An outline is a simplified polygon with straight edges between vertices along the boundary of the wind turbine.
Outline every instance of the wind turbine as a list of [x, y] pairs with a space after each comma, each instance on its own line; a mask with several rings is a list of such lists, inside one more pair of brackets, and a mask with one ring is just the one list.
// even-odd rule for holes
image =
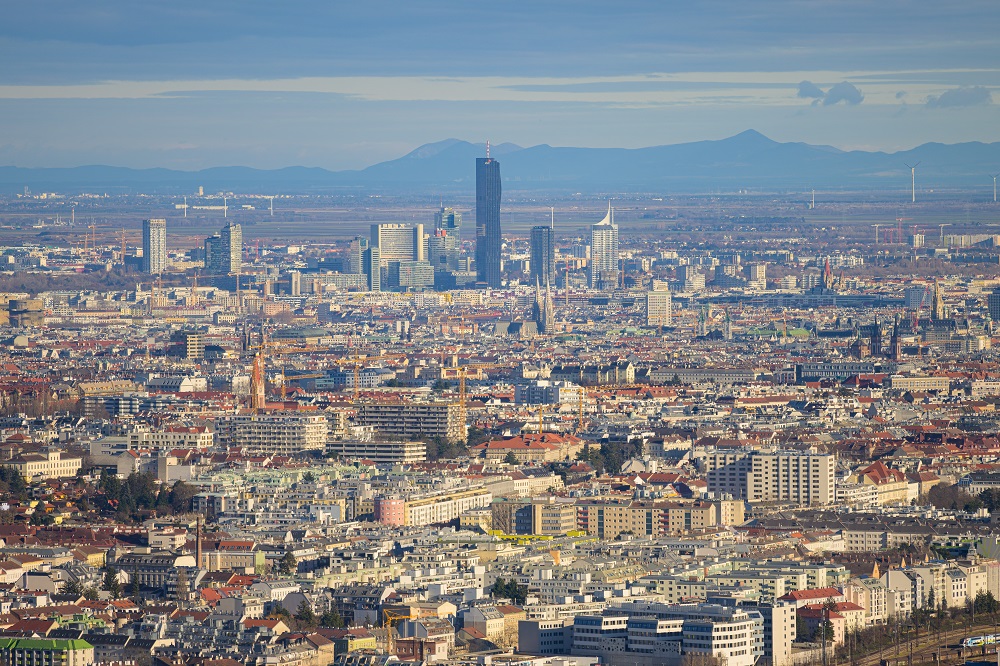
[[904, 164], [911, 169], [911, 202], [915, 203], [915, 168], [922, 162], [918, 161], [918, 162], [912, 165], [904, 163]]
[[991, 176], [993, 180], [993, 191], [994, 203], [997, 203], [997, 179], [1000, 174], [995, 174]]

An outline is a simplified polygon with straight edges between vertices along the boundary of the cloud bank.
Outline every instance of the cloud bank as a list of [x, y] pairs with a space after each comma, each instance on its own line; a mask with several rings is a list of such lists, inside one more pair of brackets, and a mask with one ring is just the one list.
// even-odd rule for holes
[[938, 96], [928, 96], [926, 103], [929, 108], [944, 108], [965, 107], [992, 103], [992, 96], [990, 91], [982, 86], [973, 86], [971, 87], [962, 87], [946, 91]]

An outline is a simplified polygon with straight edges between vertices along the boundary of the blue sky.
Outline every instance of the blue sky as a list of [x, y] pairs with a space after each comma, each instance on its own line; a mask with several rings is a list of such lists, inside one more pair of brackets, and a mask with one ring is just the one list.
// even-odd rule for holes
[[752, 127], [777, 140], [829, 144], [844, 148], [895, 150], [926, 142], [999, 141], [1000, 42], [995, 37], [1000, 11], [994, 1], [943, 2], [787, 0], [675, 2], [486, 2], [384, 1], [220, 2], [53, 1], [44, 3], [17, 0], [8, 4], [0, 30], [0, 165], [67, 166], [96, 163], [189, 169], [236, 164], [267, 168], [291, 165], [355, 168], [399, 156], [422, 144], [450, 137], [521, 144], [634, 147], [726, 137]]

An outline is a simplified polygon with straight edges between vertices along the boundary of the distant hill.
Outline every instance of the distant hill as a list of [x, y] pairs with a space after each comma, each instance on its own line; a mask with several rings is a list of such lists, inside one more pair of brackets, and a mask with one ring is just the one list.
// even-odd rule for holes
[[[1000, 171], [1000, 143], [924, 144], [911, 150], [892, 153], [839, 150], [830, 146], [777, 142], [751, 129], [726, 139], [631, 149], [555, 147], [544, 144], [526, 148], [511, 144], [491, 145], [491, 155], [500, 159], [505, 190], [589, 191], [708, 192], [719, 189], [748, 188], [787, 189], [905, 189], [909, 174], [905, 164], [919, 162], [918, 181], [920, 188], [987, 186], [990, 174]], [[291, 167], [274, 170], [261, 170], [244, 167], [218, 167], [192, 172], [158, 169], [139, 170], [102, 165], [60, 169], [30, 169], [0, 166], [0, 192], [19, 192], [26, 186], [34, 190], [117, 192], [128, 190], [169, 193], [190, 192], [200, 185], [211, 191], [298, 192], [352, 190], [392, 192], [472, 191], [475, 181], [474, 158], [485, 155], [485, 146], [454, 139], [424, 145], [401, 157], [359, 170], [334, 172], [319, 168]]]

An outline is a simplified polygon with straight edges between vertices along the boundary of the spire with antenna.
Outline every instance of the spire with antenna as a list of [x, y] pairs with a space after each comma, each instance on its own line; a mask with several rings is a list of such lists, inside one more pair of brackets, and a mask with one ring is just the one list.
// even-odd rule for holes
[[554, 207], [550, 207], [550, 228], [554, 229]]
[[487, 139], [486, 144], [486, 158], [490, 160], [490, 141], [491, 140]]

